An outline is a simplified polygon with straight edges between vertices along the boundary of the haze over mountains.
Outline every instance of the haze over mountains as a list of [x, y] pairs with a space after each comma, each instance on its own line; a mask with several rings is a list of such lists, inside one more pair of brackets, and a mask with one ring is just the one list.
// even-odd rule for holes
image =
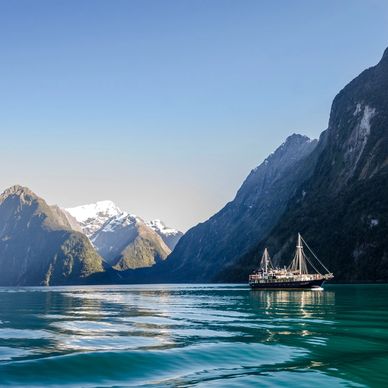
[[248, 175], [234, 199], [207, 221], [192, 228], [182, 237], [180, 232], [167, 227], [159, 220], [146, 222], [139, 217], [122, 211], [111, 200], [64, 210], [50, 205], [27, 188], [20, 186], [9, 187], [0, 197], [0, 285], [49, 285], [56, 284], [134, 282], [180, 282], [247, 281], [248, 274], [257, 267], [263, 248], [268, 246], [275, 262], [282, 266], [290, 259], [297, 232], [301, 233], [336, 277], [336, 281], [388, 281], [388, 52], [388, 48], [377, 65], [363, 72], [338, 93], [333, 102], [328, 127], [321, 135], [319, 141], [296, 134], [289, 136], [283, 144]]

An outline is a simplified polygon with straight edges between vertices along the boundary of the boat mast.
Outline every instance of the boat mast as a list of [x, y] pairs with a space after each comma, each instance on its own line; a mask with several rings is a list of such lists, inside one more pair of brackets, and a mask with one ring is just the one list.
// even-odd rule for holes
[[261, 263], [261, 267], [267, 274], [268, 270], [268, 267], [272, 265], [269, 256], [268, 250], [266, 247], [265, 249], [262, 256]]
[[303, 240], [300, 234], [301, 233], [298, 233], [298, 237], [294, 259], [292, 265], [293, 270], [297, 271], [300, 275], [309, 273], [308, 272], [308, 271], [306, 263], [306, 259], [307, 259], [303, 251], [303, 244], [302, 242]]
[[302, 251], [303, 247], [302, 245], [301, 236], [299, 232], [298, 235], [298, 240], [296, 248], [297, 248], [297, 257], [298, 263], [299, 273], [302, 274]]

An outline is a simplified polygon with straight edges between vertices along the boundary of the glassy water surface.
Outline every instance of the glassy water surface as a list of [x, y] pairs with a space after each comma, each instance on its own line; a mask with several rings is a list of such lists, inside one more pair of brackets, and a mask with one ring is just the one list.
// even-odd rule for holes
[[240, 285], [144, 285], [140, 286], [115, 286], [0, 289], [0, 385], [29, 386], [37, 387], [66, 385], [75, 387], [134, 386], [163, 386], [235, 387], [254, 386], [304, 387], [321, 386], [339, 387], [388, 386], [388, 286], [328, 286], [325, 291], [252, 291]]

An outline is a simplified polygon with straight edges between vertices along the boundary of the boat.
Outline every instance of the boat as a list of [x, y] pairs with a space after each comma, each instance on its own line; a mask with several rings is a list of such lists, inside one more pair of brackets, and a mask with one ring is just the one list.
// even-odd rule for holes
[[[289, 266], [281, 268], [273, 266], [267, 247], [265, 249], [260, 264], [260, 268], [249, 276], [249, 284], [252, 289], [283, 290], [301, 289], [318, 290], [322, 290], [322, 285], [328, 280], [332, 279], [334, 276], [323, 264], [309, 247], [300, 234], [298, 234], [296, 249], [293, 260]], [[304, 251], [304, 245], [308, 248], [315, 260], [315, 261], [308, 257]]]

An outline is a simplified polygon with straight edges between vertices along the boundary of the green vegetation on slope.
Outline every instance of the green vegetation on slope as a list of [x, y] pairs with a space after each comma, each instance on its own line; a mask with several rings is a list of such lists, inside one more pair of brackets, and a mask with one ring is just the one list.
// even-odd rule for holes
[[70, 284], [84, 282], [88, 276], [95, 272], [103, 271], [102, 259], [95, 251], [88, 239], [80, 233], [72, 230], [65, 215], [61, 214], [58, 208], [53, 208], [27, 188], [19, 186], [13, 186], [5, 191], [0, 197], [0, 263], [2, 270], [0, 274], [0, 285], [10, 286], [21, 285], [43, 285]]

